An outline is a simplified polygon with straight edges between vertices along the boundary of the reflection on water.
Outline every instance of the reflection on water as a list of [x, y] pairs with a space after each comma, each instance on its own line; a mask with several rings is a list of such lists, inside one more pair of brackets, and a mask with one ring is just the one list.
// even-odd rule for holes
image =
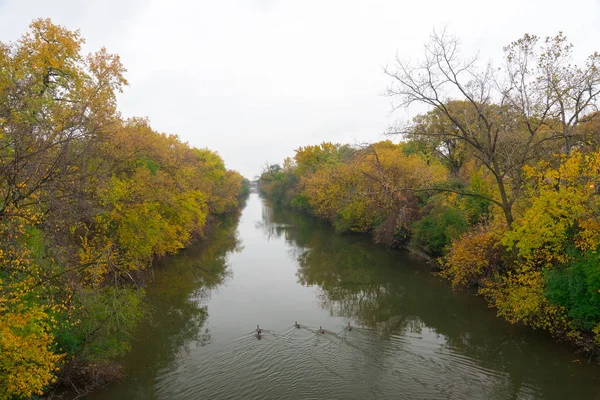
[[[542, 334], [504, 323], [476, 297], [468, 293], [451, 291], [446, 283], [430, 274], [428, 266], [407, 254], [387, 250], [358, 235], [335, 235], [330, 228], [306, 216], [274, 209], [253, 193], [238, 225], [236, 217], [224, 222], [208, 241], [160, 264], [155, 271], [155, 280], [148, 292], [151, 312], [136, 337], [133, 353], [126, 359], [130, 377], [95, 394], [94, 398], [260, 399], [439, 398], [537, 399], [546, 398], [600, 398], [600, 367], [573, 361], [578, 357]], [[258, 322], [265, 331], [259, 342], [252, 332]], [[349, 320], [355, 327], [351, 332], [343, 328]], [[316, 332], [320, 324], [327, 330], [323, 336]], [[302, 326], [298, 330], [291, 325], [297, 320]]]
[[206, 303], [210, 296], [211, 291], [223, 283], [231, 274], [227, 267], [227, 253], [241, 250], [241, 245], [236, 230], [239, 216], [233, 215], [220, 222], [208, 239], [201, 244], [184, 251], [176, 257], [160, 260], [152, 270], [152, 282], [147, 291], [148, 309], [147, 316], [135, 335], [133, 351], [126, 357], [128, 379], [122, 384], [109, 387], [109, 392], [95, 393], [92, 397], [104, 398], [113, 390], [117, 399], [124, 395], [123, 388], [127, 388], [128, 395], [139, 399], [156, 398], [154, 383], [157, 376], [168, 373], [177, 367], [178, 359], [188, 353], [191, 346], [203, 346], [209, 344], [211, 340], [210, 330], [204, 327], [208, 314]]

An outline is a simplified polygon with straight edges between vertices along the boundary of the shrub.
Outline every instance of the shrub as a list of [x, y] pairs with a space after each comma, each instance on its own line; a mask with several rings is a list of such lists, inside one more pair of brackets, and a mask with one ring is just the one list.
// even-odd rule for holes
[[597, 253], [589, 251], [582, 254], [575, 250], [571, 250], [572, 260], [568, 263], [546, 271], [545, 276], [545, 296], [553, 303], [562, 306], [567, 310], [567, 314], [573, 319], [575, 324], [579, 329], [590, 330], [594, 329], [600, 322], [600, 258]]
[[540, 269], [527, 266], [521, 266], [501, 277], [494, 279], [483, 279], [483, 286], [479, 291], [490, 303], [498, 309], [498, 315], [504, 317], [510, 324], [523, 323], [534, 328], [541, 328], [557, 335], [577, 335], [577, 331], [568, 323], [564, 308], [551, 303], [544, 295], [544, 280], [543, 273]]
[[444, 206], [435, 208], [432, 212], [424, 217], [413, 225], [413, 242], [429, 253], [435, 256], [439, 256], [444, 254], [446, 248], [452, 240], [459, 237], [468, 230], [469, 226], [467, 220], [458, 209], [451, 207]]
[[485, 227], [481, 226], [468, 233], [453, 242], [451, 247], [441, 263], [442, 270], [439, 274], [450, 280], [453, 286], [470, 286], [478, 283], [479, 279], [488, 274], [497, 266], [500, 260], [500, 251], [497, 245], [497, 239], [490, 230]]

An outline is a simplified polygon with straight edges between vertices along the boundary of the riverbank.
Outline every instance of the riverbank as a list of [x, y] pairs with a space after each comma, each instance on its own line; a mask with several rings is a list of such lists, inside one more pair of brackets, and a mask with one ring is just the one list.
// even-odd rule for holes
[[597, 360], [600, 353], [600, 313], [599, 284], [598, 231], [594, 228], [600, 219], [589, 206], [600, 199], [594, 185], [582, 186], [582, 181], [593, 182], [595, 164], [600, 153], [572, 153], [570, 157], [555, 157], [556, 166], [544, 164], [524, 170], [530, 177], [509, 220], [494, 196], [494, 187], [489, 175], [474, 163], [465, 163], [458, 175], [452, 175], [445, 165], [417, 148], [419, 142], [415, 139], [404, 143], [380, 142], [364, 148], [327, 143], [298, 149], [293, 160], [287, 158], [284, 169], [277, 165], [267, 167], [260, 179], [261, 190], [276, 203], [309, 213], [328, 222], [339, 232], [353, 232], [371, 235], [374, 241], [388, 246], [410, 248], [436, 264], [440, 274], [455, 288], [474, 288], [502, 318], [509, 322], [547, 331], [557, 339], [577, 346]]
[[27, 32], [14, 42], [0, 43], [0, 104], [12, 104], [0, 111], [0, 399], [27, 398], [42, 395], [60, 379], [71, 386], [100, 384], [106, 380], [119, 378], [121, 374], [114, 361], [130, 349], [131, 333], [143, 317], [145, 292], [140, 281], [155, 258], [177, 253], [205, 233], [211, 220], [238, 208], [238, 197], [243, 190], [244, 179], [238, 172], [228, 169], [219, 154], [206, 148], [194, 148], [175, 135], [154, 131], [147, 118], [124, 118], [117, 108], [116, 96], [127, 84], [119, 56], [103, 49], [86, 55], [82, 51], [84, 40], [80, 33], [42, 18], [33, 21]]
[[[194, 238], [187, 246], [176, 253], [165, 256], [155, 256], [151, 266], [132, 275], [138, 289], [144, 291], [142, 302], [143, 313], [140, 318], [140, 322], [147, 320], [152, 312], [152, 305], [148, 303], [147, 294], [148, 288], [156, 284], [156, 273], [157, 269], [163, 268], [168, 259], [182, 253], [188, 252], [190, 248], [194, 249], [216, 245], [227, 249], [236, 247], [233, 231], [236, 227], [249, 195], [245, 189], [238, 199], [238, 207], [234, 210], [222, 215], [212, 217], [208, 219], [201, 235]], [[128, 353], [124, 353], [120, 356], [102, 363], [92, 363], [80, 360], [76, 358], [64, 365], [56, 383], [48, 393], [46, 397], [50, 399], [75, 399], [87, 396], [112, 383], [121, 381], [127, 378], [127, 373], [124, 361]], [[129, 346], [135, 346], [141, 328], [137, 325], [131, 328], [132, 334], [129, 341]], [[231, 239], [231, 243], [224, 243], [227, 239]]]
[[[559, 343], [563, 343], [569, 346], [575, 355], [588, 362], [593, 361], [600, 365], [600, 348], [593, 334], [589, 332], [579, 332], [565, 331], [563, 332], [554, 332], [550, 335]], [[410, 242], [398, 243], [391, 245], [388, 243], [381, 243], [373, 238], [372, 232], [363, 232], [359, 234], [371, 237], [376, 244], [393, 249], [397, 251], [406, 251], [416, 256], [425, 261], [429, 272], [436, 275], [443, 275], [443, 260], [437, 258], [420, 247]], [[467, 288], [456, 288], [453, 290], [463, 290], [467, 289], [471, 295], [480, 295], [477, 291], [477, 286], [472, 286]], [[288, 206], [284, 206], [295, 212], [305, 213], [314, 217], [307, 209], [299, 209]], [[489, 307], [493, 309], [493, 305], [488, 302]], [[524, 323], [520, 323], [521, 325], [531, 327]], [[342, 232], [336, 232], [336, 234], [345, 234]], [[264, 190], [262, 193], [268, 197]], [[578, 359], [577, 362], [582, 362]]]

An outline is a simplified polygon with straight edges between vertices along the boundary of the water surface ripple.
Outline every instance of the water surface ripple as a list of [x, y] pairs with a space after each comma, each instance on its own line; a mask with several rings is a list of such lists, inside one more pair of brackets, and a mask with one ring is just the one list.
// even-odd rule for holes
[[[253, 192], [239, 220], [229, 218], [204, 242], [158, 264], [155, 271], [155, 280], [148, 289], [149, 313], [138, 333], [131, 352], [125, 360], [129, 377], [89, 396], [95, 399], [484, 399], [600, 399], [600, 368], [578, 359], [572, 350], [557, 344], [542, 333], [510, 325], [496, 317], [480, 299], [468, 293], [452, 291], [445, 282], [430, 274], [423, 262], [407, 254], [373, 245], [367, 237], [335, 234], [330, 228], [308, 217], [272, 208]], [[260, 340], [255, 335], [256, 323], [264, 330]], [[355, 327], [350, 331], [344, 328], [349, 321]], [[317, 333], [320, 325], [326, 330], [325, 334]], [[292, 326], [296, 320], [302, 325], [299, 329]]]

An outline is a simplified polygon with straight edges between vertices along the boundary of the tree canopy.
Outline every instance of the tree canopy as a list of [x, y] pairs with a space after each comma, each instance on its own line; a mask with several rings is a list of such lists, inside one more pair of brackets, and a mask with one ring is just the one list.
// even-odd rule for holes
[[42, 395], [44, 390], [59, 378], [77, 387], [80, 375], [86, 373], [101, 380], [116, 372], [102, 366], [128, 350], [131, 332], [143, 314], [142, 271], [157, 257], [174, 253], [203, 236], [218, 215], [235, 211], [243, 180], [237, 172], [227, 170], [220, 155], [208, 149], [195, 149], [175, 136], [156, 132], [145, 118], [123, 119], [117, 109], [116, 96], [127, 84], [119, 57], [103, 49], [86, 55], [80, 51], [84, 40], [80, 33], [52, 23], [48, 18], [32, 21], [30, 30], [14, 43], [0, 43], [0, 400]]

